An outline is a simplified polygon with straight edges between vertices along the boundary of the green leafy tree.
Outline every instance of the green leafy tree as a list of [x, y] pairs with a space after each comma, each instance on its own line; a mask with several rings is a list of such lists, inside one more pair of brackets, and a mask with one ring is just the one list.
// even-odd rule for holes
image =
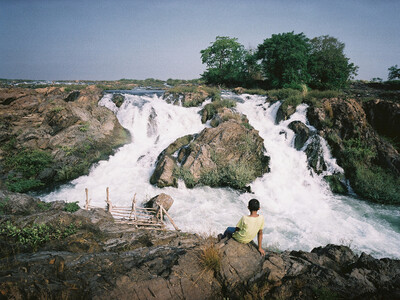
[[263, 74], [271, 88], [296, 87], [309, 81], [309, 75], [307, 70], [310, 47], [309, 40], [303, 33], [298, 34], [294, 34], [294, 32], [287, 32], [289, 33], [273, 34], [271, 38], [265, 39], [263, 43], [258, 46], [258, 58], [261, 59], [261, 63]]
[[345, 56], [344, 51], [345, 44], [339, 41], [335, 38], [327, 35], [313, 38], [310, 42], [311, 46], [309, 62], [309, 71], [311, 78], [309, 85], [313, 88], [324, 90], [329, 89], [339, 89], [344, 87], [352, 76], [356, 74], [358, 67], [348, 61], [350, 59]]
[[221, 84], [231, 86], [240, 85], [246, 78], [247, 71], [245, 59], [246, 59], [246, 51], [243, 46], [238, 42], [236, 38], [225, 37], [217, 36], [215, 42], [211, 43], [211, 46], [205, 49], [200, 51], [201, 55], [202, 63], [207, 65], [207, 70], [202, 74], [202, 78], [208, 83], [213, 84]]
[[389, 81], [393, 80], [400, 79], [400, 68], [398, 68], [397, 63], [396, 65], [389, 68], [387, 69], [389, 70], [388, 79]]

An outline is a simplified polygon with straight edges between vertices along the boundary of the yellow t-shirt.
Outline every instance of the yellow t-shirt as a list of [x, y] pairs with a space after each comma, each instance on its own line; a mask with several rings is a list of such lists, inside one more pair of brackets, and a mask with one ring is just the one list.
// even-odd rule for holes
[[248, 243], [254, 239], [258, 232], [258, 231], [263, 229], [264, 225], [264, 218], [261, 214], [257, 217], [243, 216], [239, 221], [236, 227], [240, 228], [240, 230], [232, 234], [233, 238], [239, 242], [244, 243]]

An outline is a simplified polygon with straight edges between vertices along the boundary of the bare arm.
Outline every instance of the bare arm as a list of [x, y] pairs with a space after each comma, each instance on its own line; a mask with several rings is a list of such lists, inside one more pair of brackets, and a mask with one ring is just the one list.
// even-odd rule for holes
[[265, 255], [265, 251], [262, 248], [262, 244], [263, 232], [261, 228], [258, 232], [257, 241], [258, 239], [258, 249], [261, 255], [263, 256]]

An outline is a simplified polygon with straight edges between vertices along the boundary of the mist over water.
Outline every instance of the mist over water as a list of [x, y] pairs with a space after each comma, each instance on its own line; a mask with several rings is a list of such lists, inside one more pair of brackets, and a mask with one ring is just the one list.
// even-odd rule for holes
[[172, 196], [175, 202], [170, 210], [170, 214], [179, 228], [184, 231], [215, 235], [229, 226], [235, 226], [242, 215], [247, 213], [247, 202], [252, 198], [260, 199], [261, 213], [265, 218], [263, 245], [284, 250], [308, 250], [331, 243], [350, 245], [352, 249], [359, 252], [363, 251], [378, 257], [400, 257], [400, 209], [395, 207], [375, 205], [349, 197], [333, 195], [323, 179], [323, 175], [343, 171], [330, 156], [329, 150], [324, 140], [321, 141], [324, 146], [324, 156], [329, 168], [325, 174], [317, 175], [308, 169], [306, 155], [293, 147], [295, 133], [286, 127], [292, 120], [299, 120], [308, 125], [306, 118], [306, 106], [301, 104], [291, 118], [276, 125], [275, 118], [280, 103], [268, 104], [263, 97], [246, 95], [234, 96], [238, 101], [237, 110], [247, 115], [250, 123], [259, 133], [264, 140], [267, 155], [271, 157], [270, 164], [271, 172], [255, 180], [251, 185], [252, 193], [240, 193], [231, 189], [223, 188], [198, 187], [188, 190], [181, 181], [178, 188], [158, 188], [148, 183], [158, 156], [168, 145], [181, 136], [198, 133], [207, 126], [201, 123], [199, 112], [201, 108], [187, 108], [166, 103], [162, 98], [156, 95], [125, 95], [125, 101], [119, 109], [111, 100], [112, 94], [106, 94], [98, 104], [105, 106], [114, 112], [122, 125], [129, 130], [132, 136], [132, 142], [122, 147], [106, 161], [101, 161], [92, 168], [89, 175], [80, 177], [55, 191], [42, 197], [46, 201], [65, 200], [70, 202], [78, 201], [82, 208], [85, 202], [85, 188], [89, 188], [89, 195], [92, 205], [105, 207], [105, 188], [110, 187], [110, 199], [114, 205], [130, 205], [134, 194], [139, 203], [163, 192]]

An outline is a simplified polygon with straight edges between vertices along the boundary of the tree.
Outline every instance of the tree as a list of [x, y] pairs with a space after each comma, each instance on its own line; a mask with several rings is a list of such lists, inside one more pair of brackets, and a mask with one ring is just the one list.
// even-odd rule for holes
[[327, 35], [313, 38], [310, 42], [311, 47], [310, 51], [309, 66], [309, 71], [311, 78], [309, 83], [310, 87], [323, 90], [330, 89], [339, 89], [345, 86], [350, 78], [355, 75], [358, 68], [353, 63], [349, 63], [349, 58], [347, 58], [343, 52], [344, 50], [345, 44], [339, 41], [335, 38]]
[[287, 32], [289, 33], [273, 34], [271, 38], [265, 39], [263, 43], [258, 46], [258, 58], [261, 59], [261, 64], [264, 77], [272, 88], [293, 87], [309, 82], [309, 75], [307, 70], [309, 53], [310, 49], [309, 40], [303, 33], [298, 34], [294, 34], [294, 32]]
[[247, 70], [245, 59], [246, 59], [246, 51], [243, 46], [237, 42], [237, 38], [234, 38], [217, 36], [215, 42], [211, 43], [211, 46], [205, 49], [200, 51], [201, 55], [202, 63], [207, 65], [207, 70], [202, 74], [202, 78], [208, 83], [213, 84], [223, 84], [229, 86], [234, 86], [240, 84], [245, 81]]
[[389, 81], [393, 80], [400, 79], [400, 68], [398, 68], [397, 63], [396, 65], [389, 68], [387, 69], [389, 70], [388, 79]]

